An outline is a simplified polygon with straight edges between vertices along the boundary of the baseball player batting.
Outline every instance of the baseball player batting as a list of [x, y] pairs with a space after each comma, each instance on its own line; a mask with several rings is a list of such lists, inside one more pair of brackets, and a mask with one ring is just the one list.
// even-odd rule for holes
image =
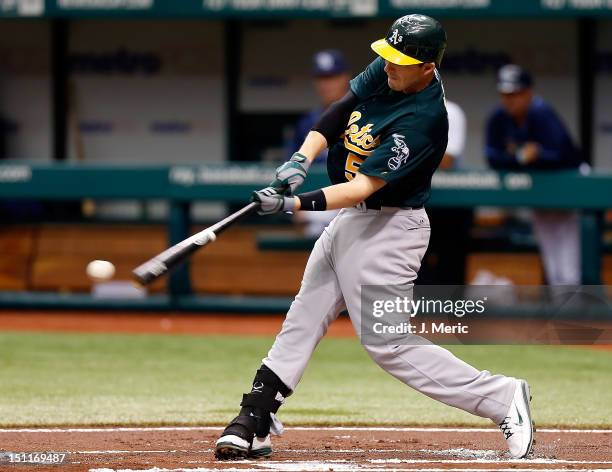
[[[371, 44], [378, 57], [350, 83], [350, 92], [329, 107], [290, 160], [277, 169], [275, 179], [268, 188], [253, 193], [253, 201], [259, 202], [261, 215], [285, 211], [321, 211], [329, 209], [342, 209], [318, 239], [307, 263], [300, 290], [292, 304], [280, 332], [253, 381], [251, 391], [243, 395], [240, 412], [225, 429], [216, 443], [215, 454], [218, 459], [239, 459], [247, 457], [269, 457], [272, 453], [271, 433], [278, 433], [282, 426], [276, 417], [277, 410], [297, 386], [314, 351], [332, 321], [346, 308], [357, 333], [361, 325], [361, 286], [366, 285], [411, 285], [415, 280], [429, 242], [430, 228], [424, 205], [430, 194], [431, 179], [444, 154], [447, 143], [448, 124], [443, 84], [438, 70], [446, 47], [446, 33], [439, 22], [427, 16], [411, 14], [394, 21], [385, 38]], [[494, 421], [502, 429], [512, 458], [525, 458], [532, 450], [534, 429], [531, 417], [529, 388], [526, 381], [475, 369], [441, 347], [415, 340], [401, 345], [363, 345], [369, 356], [386, 371], [407, 385], [438, 401]], [[294, 195], [295, 190], [304, 182], [311, 160], [329, 145], [328, 170], [333, 185], [311, 192]]]

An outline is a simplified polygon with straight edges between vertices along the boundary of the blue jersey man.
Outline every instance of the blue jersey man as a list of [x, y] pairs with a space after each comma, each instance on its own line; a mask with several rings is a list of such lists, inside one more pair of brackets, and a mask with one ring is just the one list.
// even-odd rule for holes
[[[558, 170], [578, 167], [581, 162], [580, 153], [574, 144], [567, 129], [551, 106], [533, 93], [533, 80], [531, 74], [517, 65], [509, 64], [499, 70], [497, 87], [502, 104], [494, 109], [487, 121], [485, 153], [490, 166], [495, 169], [506, 170]], [[542, 254], [547, 282], [552, 285], [579, 284], [581, 280], [580, 265], [580, 242], [577, 213], [562, 211], [533, 211], [533, 223], [535, 232]]]
[[557, 169], [577, 167], [581, 161], [579, 154], [566, 128], [551, 106], [533, 93], [533, 80], [528, 72], [515, 65], [506, 65], [499, 70], [498, 91], [501, 97], [502, 104], [493, 111], [488, 120], [486, 134], [486, 153], [490, 166], [496, 169]]

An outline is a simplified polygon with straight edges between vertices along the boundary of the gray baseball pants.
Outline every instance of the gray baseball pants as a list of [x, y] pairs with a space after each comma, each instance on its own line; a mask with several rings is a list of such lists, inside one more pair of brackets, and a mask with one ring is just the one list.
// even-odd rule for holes
[[[361, 285], [410, 285], [416, 278], [419, 267], [428, 245], [430, 230], [429, 220], [424, 209], [415, 210], [384, 207], [380, 211], [357, 208], [343, 209], [329, 225], [317, 241], [308, 261], [299, 292], [292, 304], [279, 334], [263, 363], [271, 369], [291, 390], [296, 388], [317, 345], [334, 319], [346, 306], [355, 331], [360, 334], [361, 320]], [[510, 406], [516, 386], [513, 378], [478, 370], [464, 362], [442, 347], [420, 343], [416, 340], [399, 345], [363, 345], [370, 357], [386, 371], [407, 385], [434, 399], [482, 417], [489, 418], [498, 423], [502, 421]]]

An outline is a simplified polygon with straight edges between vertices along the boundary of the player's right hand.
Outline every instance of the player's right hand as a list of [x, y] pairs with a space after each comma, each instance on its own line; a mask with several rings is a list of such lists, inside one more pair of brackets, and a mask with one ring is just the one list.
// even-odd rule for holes
[[292, 155], [291, 159], [280, 166], [276, 169], [275, 178], [270, 184], [269, 186], [284, 192], [288, 195], [293, 195], [295, 191], [305, 180], [310, 163], [310, 161], [305, 156], [297, 152]]
[[265, 215], [277, 213], [283, 211], [293, 211], [295, 208], [295, 204], [294, 197], [286, 197], [275, 188], [267, 187], [261, 190], [252, 192], [251, 201], [260, 203], [260, 207], [258, 210], [258, 214]]

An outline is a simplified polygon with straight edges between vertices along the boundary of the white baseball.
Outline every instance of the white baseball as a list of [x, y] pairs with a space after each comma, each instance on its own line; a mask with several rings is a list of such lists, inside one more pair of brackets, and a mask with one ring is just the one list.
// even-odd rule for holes
[[86, 272], [88, 276], [94, 279], [102, 280], [106, 280], [110, 279], [114, 276], [115, 272], [115, 266], [111, 262], [102, 260], [93, 260], [87, 265]]

